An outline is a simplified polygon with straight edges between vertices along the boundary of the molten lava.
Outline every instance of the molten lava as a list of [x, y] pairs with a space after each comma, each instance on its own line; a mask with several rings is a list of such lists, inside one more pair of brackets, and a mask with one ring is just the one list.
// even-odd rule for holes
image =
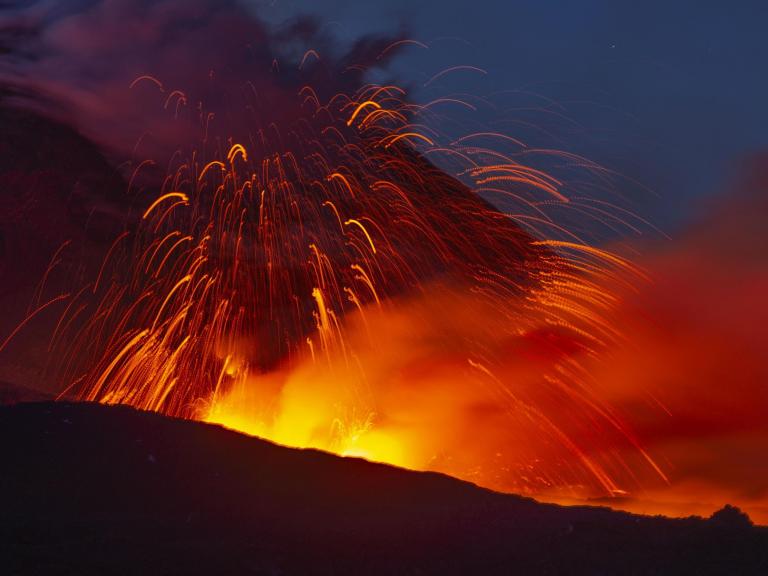
[[[38, 3], [12, 10], [1, 20], [0, 93], [4, 125], [0, 182], [16, 196], [2, 215], [10, 280], [4, 306], [16, 309], [38, 268], [32, 243], [54, 253], [31, 297], [25, 316], [0, 337], [0, 352], [20, 366], [47, 357], [45, 375], [30, 369], [28, 383], [54, 379], [62, 396], [107, 403], [122, 403], [175, 416], [215, 422], [285, 444], [449, 473], [491, 487], [565, 502], [604, 497], [613, 506], [670, 514], [710, 513], [728, 501], [744, 507], [757, 521], [768, 522], [768, 429], [766, 304], [768, 250], [764, 245], [764, 203], [706, 223], [697, 239], [627, 260], [626, 244], [611, 248], [594, 240], [597, 227], [621, 239], [646, 229], [621, 200], [610, 202], [604, 191], [618, 188], [609, 171], [572, 154], [539, 148], [479, 125], [473, 111], [497, 101], [452, 93], [417, 106], [402, 88], [381, 80], [388, 60], [401, 49], [425, 50], [426, 45], [409, 39], [363, 38], [344, 53], [316, 22], [304, 20], [273, 30], [235, 0], [123, 0], [116, 2]], [[424, 77], [431, 94], [447, 74], [485, 71], [460, 64]], [[42, 347], [35, 337], [36, 322], [49, 322]], [[635, 238], [628, 241], [634, 254], [651, 252]], [[66, 150], [86, 146], [82, 159]], [[765, 191], [768, 178], [749, 189]]]
[[[532, 494], [561, 489], [576, 496], [625, 494], [650, 476], [665, 479], [663, 472], [641, 446], [622, 416], [596, 393], [582, 364], [619, 336], [608, 315], [616, 300], [604, 286], [643, 276], [623, 258], [595, 248], [559, 228], [545, 209], [570, 202], [559, 180], [521, 162], [536, 153], [507, 138], [484, 132], [449, 142], [430, 124], [431, 106], [410, 105], [399, 87], [368, 85], [352, 95], [337, 94], [324, 102], [309, 85], [297, 92], [296, 119], [281, 130], [274, 125], [254, 131], [249, 143], [207, 141], [212, 117], [200, 112], [201, 146], [187, 158], [175, 153], [159, 193], [144, 204], [136, 229], [120, 235], [109, 250], [95, 279], [71, 300], [54, 333], [52, 345], [65, 360], [59, 373], [65, 393], [87, 401], [128, 404], [170, 415], [216, 422], [290, 446], [312, 447], [418, 469], [440, 470], [498, 488]], [[513, 197], [520, 213], [505, 215], [479, 197], [481, 189]], [[159, 81], [143, 75], [131, 85], [158, 90], [158, 101], [187, 101], [179, 90], [166, 97]], [[493, 150], [482, 143], [504, 143]]]

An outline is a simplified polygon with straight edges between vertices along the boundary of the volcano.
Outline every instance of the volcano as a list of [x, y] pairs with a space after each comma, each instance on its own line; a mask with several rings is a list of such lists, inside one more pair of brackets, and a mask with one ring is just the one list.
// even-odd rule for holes
[[709, 519], [644, 517], [597, 507], [563, 507], [487, 490], [441, 474], [415, 472], [311, 450], [290, 449], [212, 425], [170, 418], [122, 406], [43, 402], [0, 407], [1, 468], [0, 473], [0, 554], [6, 574], [458, 574], [761, 574], [768, 572], [768, 529], [754, 526], [737, 509], [726, 507]]
[[455, 125], [446, 110], [476, 111], [484, 99], [450, 94], [421, 103], [406, 83], [390, 77], [389, 62], [412, 42], [398, 36], [367, 36], [343, 49], [312, 17], [275, 29], [234, 0], [198, 2], [129, 0], [13, 9], [0, 19], [0, 142], [0, 186], [7, 190], [0, 215], [0, 264], [10, 279], [0, 287], [0, 306], [13, 313], [0, 316], [0, 379], [29, 387], [42, 383], [55, 398], [125, 405], [166, 415], [216, 423], [286, 445], [362, 457], [415, 470], [439, 471], [503, 491], [532, 495], [555, 491], [589, 498], [623, 496], [668, 481], [665, 465], [646, 449], [613, 395], [593, 385], [588, 365], [621, 336], [610, 315], [620, 300], [613, 285], [633, 284], [644, 276], [628, 259], [592, 244], [586, 221], [571, 229], [572, 215], [587, 213], [602, 219], [614, 209], [584, 205], [582, 182], [609, 187], [613, 177], [587, 159], [522, 140], [469, 120]]
[[[414, 51], [441, 50], [438, 40], [422, 43], [405, 30], [343, 38], [327, 29], [324, 15], [300, 16], [280, 24], [243, 0], [33, 0], [0, 4], [0, 407], [2, 431], [0, 554], [12, 573], [176, 573], [766, 573], [765, 530], [751, 523], [768, 524], [767, 306], [768, 246], [762, 246], [764, 201], [737, 203], [661, 244], [655, 222], [644, 215], [645, 183], [612, 164], [616, 149], [599, 163], [580, 154], [586, 132], [613, 133], [568, 118], [570, 103], [519, 90], [474, 93], [471, 81], [457, 90], [443, 80], [487, 72], [451, 54], [442, 71], [399, 65]], [[749, 196], [767, 191], [762, 177], [747, 186]], [[663, 514], [685, 519], [633, 516], [628, 513]]]

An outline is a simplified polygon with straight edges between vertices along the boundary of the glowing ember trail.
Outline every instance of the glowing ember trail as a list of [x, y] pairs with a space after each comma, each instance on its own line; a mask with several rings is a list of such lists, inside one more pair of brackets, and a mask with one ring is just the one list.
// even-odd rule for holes
[[[620, 335], [608, 317], [617, 300], [604, 286], [637, 281], [643, 274], [621, 257], [593, 248], [561, 228], [546, 210], [569, 203], [568, 192], [559, 180], [521, 161], [535, 153], [509, 137], [487, 133], [470, 134], [451, 143], [434, 127], [431, 107], [410, 104], [399, 87], [369, 85], [351, 95], [337, 94], [324, 103], [308, 85], [296, 94], [298, 115], [285, 125], [253, 126], [244, 140], [207, 138], [212, 117], [200, 109], [201, 145], [189, 154], [175, 153], [160, 191], [141, 207], [136, 229], [115, 239], [92, 285], [76, 294], [59, 322], [51, 342], [64, 395], [105, 403], [121, 403], [180, 417], [214, 422], [290, 446], [317, 448], [413, 468], [442, 471], [492, 487], [532, 494], [621, 495], [665, 474], [640, 445], [620, 413], [593, 386], [581, 360], [595, 358]], [[178, 90], [165, 97], [163, 81], [144, 75], [132, 87], [158, 90], [158, 105], [175, 115], [187, 98]], [[479, 196], [485, 190], [515, 200], [515, 214], [503, 214]], [[583, 162], [563, 154], [562, 161]]]

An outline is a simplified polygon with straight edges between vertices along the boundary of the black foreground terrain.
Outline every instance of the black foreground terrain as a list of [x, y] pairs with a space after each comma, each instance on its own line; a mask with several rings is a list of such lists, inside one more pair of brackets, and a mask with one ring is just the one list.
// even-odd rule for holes
[[492, 492], [440, 474], [414, 472], [313, 451], [289, 449], [214, 426], [168, 418], [123, 407], [61, 403], [34, 403], [0, 407], [0, 574], [156, 575], [181, 574], [229, 575], [252, 574], [442, 574], [675, 574], [768, 574], [768, 528], [753, 527], [731, 508], [708, 520], [643, 517], [601, 508], [561, 507]]

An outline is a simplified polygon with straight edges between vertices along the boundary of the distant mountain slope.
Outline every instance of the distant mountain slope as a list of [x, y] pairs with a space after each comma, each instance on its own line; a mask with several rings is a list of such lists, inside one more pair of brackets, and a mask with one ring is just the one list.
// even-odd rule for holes
[[768, 574], [768, 528], [754, 528], [732, 509], [708, 520], [641, 517], [599, 508], [547, 506], [521, 497], [499, 494], [438, 474], [413, 472], [309, 450], [288, 449], [209, 425], [172, 419], [127, 408], [87, 404], [41, 403], [0, 407], [0, 550], [4, 574], [454, 574]]
[[52, 401], [55, 396], [36, 390], [11, 384], [7, 382], [0, 380], [0, 406], [17, 404], [24, 402], [35, 402]]

